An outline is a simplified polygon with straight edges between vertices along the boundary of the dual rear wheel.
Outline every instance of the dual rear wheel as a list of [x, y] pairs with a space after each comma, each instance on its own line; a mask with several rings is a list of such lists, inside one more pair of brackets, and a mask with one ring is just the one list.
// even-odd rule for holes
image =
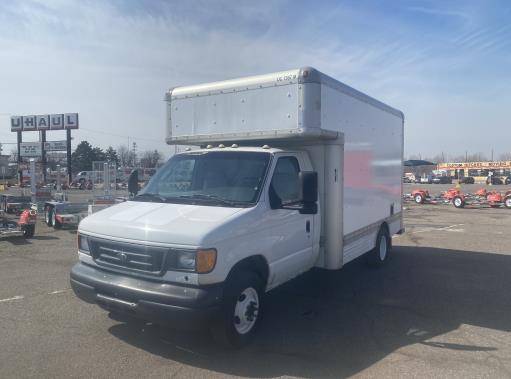
[[52, 207], [46, 207], [45, 212], [45, 221], [48, 227], [55, 227], [53, 228], [58, 229], [62, 228], [62, 224], [56, 219], [55, 209]]
[[381, 267], [387, 260], [392, 248], [392, 243], [387, 226], [386, 225], [382, 225], [377, 235], [375, 248], [367, 253], [365, 254], [367, 264], [373, 267]]

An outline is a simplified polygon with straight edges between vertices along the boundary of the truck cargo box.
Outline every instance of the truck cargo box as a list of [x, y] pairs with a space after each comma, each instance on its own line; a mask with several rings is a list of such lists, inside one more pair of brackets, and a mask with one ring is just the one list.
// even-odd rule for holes
[[[344, 134], [344, 159], [343, 168], [344, 190], [342, 207], [343, 223], [342, 227], [347, 258], [351, 257], [349, 243], [368, 225], [401, 212], [404, 132], [404, 117], [402, 112], [379, 101], [310, 67], [225, 81], [175, 88], [167, 92], [167, 143], [174, 144], [204, 145], [210, 143], [236, 142], [242, 144], [254, 144], [257, 140], [277, 146], [290, 141], [303, 145], [310, 141], [335, 140], [338, 135]], [[352, 247], [358, 251], [360, 247]]]

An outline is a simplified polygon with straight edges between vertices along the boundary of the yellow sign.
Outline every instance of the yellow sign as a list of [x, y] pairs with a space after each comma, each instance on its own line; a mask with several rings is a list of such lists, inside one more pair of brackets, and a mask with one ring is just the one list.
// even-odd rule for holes
[[511, 168], [511, 161], [499, 161], [497, 162], [472, 162], [450, 163], [438, 163], [438, 169], [492, 169]]

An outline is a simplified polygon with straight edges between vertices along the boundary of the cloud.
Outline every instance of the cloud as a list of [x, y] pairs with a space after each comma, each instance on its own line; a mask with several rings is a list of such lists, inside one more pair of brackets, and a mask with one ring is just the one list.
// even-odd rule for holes
[[[126, 144], [129, 138], [137, 141], [141, 150], [156, 148], [169, 151], [164, 142], [164, 113], [163, 94], [169, 87], [262, 73], [310, 65], [404, 111], [407, 118], [407, 151], [452, 149], [452, 141], [458, 130], [471, 130], [476, 133], [489, 111], [494, 112], [491, 121], [502, 128], [505, 112], [499, 106], [510, 100], [490, 82], [509, 83], [509, 73], [495, 61], [509, 62], [509, 54], [495, 50], [505, 44], [509, 32], [501, 22], [494, 24], [469, 8], [459, 12], [454, 8], [409, 6], [400, 10], [420, 18], [403, 17], [402, 13], [357, 3], [337, 5], [322, 3], [312, 8], [296, 2], [259, 2], [201, 1], [197, 2], [77, 1], [52, 0], [46, 1], [3, 2], [0, 6], [0, 83], [0, 112], [15, 114], [63, 112], [80, 112], [83, 129], [75, 133], [76, 142], [83, 138], [101, 146]], [[457, 26], [432, 27], [423, 17], [458, 18]], [[424, 142], [425, 135], [448, 135], [440, 141]], [[474, 138], [466, 137], [466, 146], [476, 148], [480, 143]], [[0, 138], [14, 138], [9, 132], [0, 129]], [[490, 69], [485, 72], [482, 61]]]

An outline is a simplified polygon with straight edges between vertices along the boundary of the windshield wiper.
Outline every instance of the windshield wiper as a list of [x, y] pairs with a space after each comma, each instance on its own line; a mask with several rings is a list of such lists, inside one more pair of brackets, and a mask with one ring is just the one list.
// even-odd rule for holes
[[155, 193], [141, 193], [143, 194], [136, 195], [133, 200], [140, 199], [146, 199], [150, 201], [157, 202], [168, 202], [168, 199]]
[[235, 206], [240, 204], [242, 202], [231, 201], [233, 200], [227, 200], [217, 196], [209, 194], [196, 194], [192, 195], [182, 195], [175, 198], [181, 199], [200, 200], [207, 200], [215, 202], [224, 205], [231, 206]]

